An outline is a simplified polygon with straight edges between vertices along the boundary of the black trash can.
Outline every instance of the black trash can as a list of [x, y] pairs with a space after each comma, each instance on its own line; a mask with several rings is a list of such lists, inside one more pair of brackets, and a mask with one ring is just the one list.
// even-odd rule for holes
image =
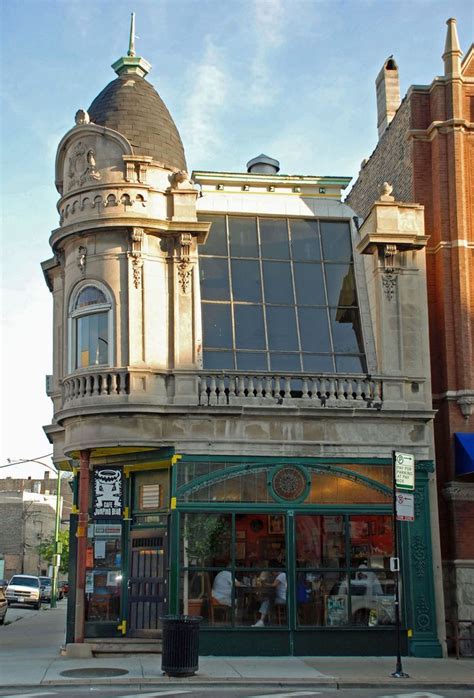
[[162, 617], [163, 630], [162, 641], [162, 671], [169, 676], [180, 677], [193, 676], [198, 669], [199, 641], [199, 628], [202, 617], [185, 615], [167, 615]]

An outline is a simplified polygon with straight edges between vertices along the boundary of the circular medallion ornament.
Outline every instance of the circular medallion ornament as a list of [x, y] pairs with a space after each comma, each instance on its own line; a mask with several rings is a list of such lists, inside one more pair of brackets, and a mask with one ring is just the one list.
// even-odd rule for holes
[[272, 473], [271, 483], [271, 487], [275, 496], [280, 500], [289, 501], [293, 501], [300, 500], [306, 496], [309, 485], [309, 479], [307, 474], [303, 469], [298, 466], [289, 465], [281, 467]]

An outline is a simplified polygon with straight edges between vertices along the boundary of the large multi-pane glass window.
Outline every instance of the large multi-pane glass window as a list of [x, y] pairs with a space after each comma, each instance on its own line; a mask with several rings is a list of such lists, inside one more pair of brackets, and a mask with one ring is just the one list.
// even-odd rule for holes
[[96, 286], [88, 285], [81, 289], [74, 301], [71, 314], [73, 324], [72, 331], [72, 347], [73, 351], [72, 362], [72, 370], [97, 365], [108, 365], [110, 360], [109, 351], [109, 319], [111, 304], [104, 292]]
[[215, 216], [202, 214], [201, 218], [213, 222], [207, 243], [199, 249], [203, 326], [204, 368], [293, 372], [365, 372], [365, 357], [354, 274], [349, 222], [241, 216]]
[[293, 597], [296, 627], [319, 626], [325, 627], [346, 626], [389, 626], [395, 623], [394, 579], [390, 567], [394, 538], [392, 516], [381, 514], [321, 514], [295, 513], [292, 522], [285, 512], [271, 513], [262, 511], [251, 512], [217, 513], [190, 512], [181, 514], [180, 547], [181, 586], [182, 612], [202, 616], [204, 626], [289, 627], [288, 600]]

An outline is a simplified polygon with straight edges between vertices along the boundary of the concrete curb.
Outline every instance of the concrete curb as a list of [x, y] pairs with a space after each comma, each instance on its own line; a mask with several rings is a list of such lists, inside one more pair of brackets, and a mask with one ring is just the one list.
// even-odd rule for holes
[[34, 687], [69, 686], [126, 686], [147, 687], [153, 686], [180, 687], [184, 686], [197, 688], [223, 684], [227, 687], [257, 686], [262, 688], [266, 687], [291, 686], [296, 689], [312, 686], [319, 688], [344, 689], [354, 689], [403, 688], [421, 690], [468, 690], [473, 689], [473, 683], [451, 681], [419, 681], [415, 679], [380, 679], [372, 681], [360, 681], [328, 680], [315, 678], [293, 680], [289, 679], [253, 678], [217, 678], [188, 677], [181, 679], [163, 676], [154, 678], [144, 678], [131, 677], [127, 678], [63, 679], [44, 680], [39, 683], [2, 684], [2, 691], [8, 689], [21, 689]]

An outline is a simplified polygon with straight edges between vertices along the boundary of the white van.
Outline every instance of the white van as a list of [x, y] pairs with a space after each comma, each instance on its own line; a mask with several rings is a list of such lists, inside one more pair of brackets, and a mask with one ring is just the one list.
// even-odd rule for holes
[[23, 604], [30, 605], [39, 610], [41, 606], [40, 587], [40, 581], [37, 576], [27, 575], [14, 575], [11, 579], [7, 587], [6, 593], [6, 597], [8, 605], [17, 604]]

